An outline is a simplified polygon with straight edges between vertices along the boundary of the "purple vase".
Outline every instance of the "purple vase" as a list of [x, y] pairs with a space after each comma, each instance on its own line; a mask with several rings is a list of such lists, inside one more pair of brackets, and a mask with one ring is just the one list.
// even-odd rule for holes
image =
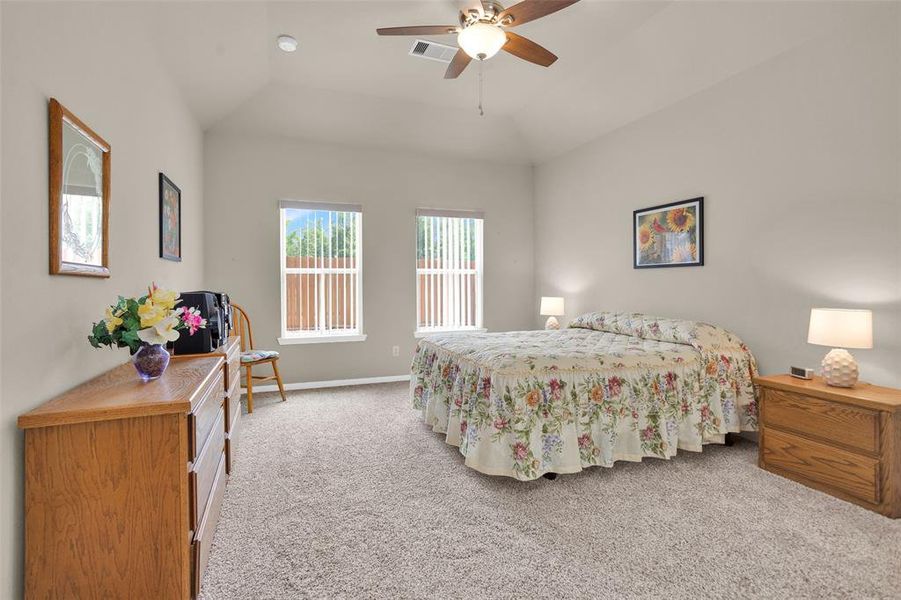
[[165, 371], [168, 366], [170, 360], [170, 356], [165, 347], [159, 344], [143, 344], [132, 357], [134, 366], [142, 380], [147, 381], [153, 380], [159, 378]]

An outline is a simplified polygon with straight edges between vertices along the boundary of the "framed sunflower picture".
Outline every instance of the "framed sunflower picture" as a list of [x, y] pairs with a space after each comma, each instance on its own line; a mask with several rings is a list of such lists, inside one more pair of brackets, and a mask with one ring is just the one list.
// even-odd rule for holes
[[633, 252], [634, 268], [649, 268], [695, 266], [703, 266], [703, 197], [633, 211]]

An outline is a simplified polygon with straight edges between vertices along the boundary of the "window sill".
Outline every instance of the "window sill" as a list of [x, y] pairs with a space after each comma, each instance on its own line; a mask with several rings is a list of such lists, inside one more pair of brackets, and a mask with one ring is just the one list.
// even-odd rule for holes
[[414, 333], [414, 338], [423, 338], [435, 335], [463, 333], [482, 333], [487, 332], [487, 328], [477, 328], [473, 329], [456, 329], [438, 330], [416, 331]]
[[366, 340], [367, 334], [357, 334], [355, 335], [331, 335], [309, 336], [283, 337], [278, 337], [278, 344], [283, 345], [313, 344], [326, 343], [349, 342], [361, 342]]

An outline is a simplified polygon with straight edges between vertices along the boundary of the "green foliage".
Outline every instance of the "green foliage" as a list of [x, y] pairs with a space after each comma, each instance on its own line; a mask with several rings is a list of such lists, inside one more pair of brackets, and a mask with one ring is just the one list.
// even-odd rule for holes
[[287, 235], [286, 240], [286, 256], [296, 257], [301, 256], [301, 239], [298, 231], [294, 231]]
[[325, 256], [338, 257], [348, 257], [356, 255], [356, 238], [354, 220], [344, 217], [343, 213], [339, 213], [338, 218], [332, 221], [330, 228], [328, 221], [320, 218], [314, 222], [307, 223], [302, 229], [295, 230], [286, 236], [286, 256], [293, 257], [321, 257]]
[[106, 318], [93, 324], [88, 339], [89, 343], [96, 349], [102, 346], [122, 348], [128, 348], [132, 355], [140, 348], [142, 342], [136, 333], [141, 329], [138, 311], [138, 306], [146, 301], [146, 295], [136, 299], [119, 296], [116, 304], [110, 306], [113, 315], [121, 318], [123, 322], [110, 333], [106, 324]]
[[[417, 259], [422, 259], [431, 256], [440, 256], [444, 242], [442, 238], [443, 232], [442, 228], [437, 225], [438, 218], [418, 216], [417, 221]], [[459, 233], [461, 243], [468, 247], [468, 260], [476, 261], [476, 246], [475, 219], [461, 219], [466, 227], [461, 227]]]
[[92, 333], [87, 337], [92, 346], [99, 349], [103, 345], [108, 345], [112, 343], [112, 339], [107, 330], [103, 321], [93, 324]]

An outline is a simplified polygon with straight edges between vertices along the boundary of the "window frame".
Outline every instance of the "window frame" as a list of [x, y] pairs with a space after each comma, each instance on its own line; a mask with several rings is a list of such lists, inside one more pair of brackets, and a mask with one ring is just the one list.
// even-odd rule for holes
[[[414, 217], [414, 282], [416, 298], [414, 328], [414, 338], [423, 338], [432, 335], [454, 333], [486, 332], [484, 325], [484, 231], [485, 217], [483, 211], [477, 210], [417, 208]], [[475, 324], [471, 326], [453, 327], [429, 327], [423, 328], [419, 326], [422, 297], [419, 282], [419, 277], [429, 270], [435, 274], [445, 272], [470, 272], [475, 275]], [[419, 217], [459, 218], [464, 219], [474, 219], [479, 222], [476, 228], [475, 261], [476, 265], [475, 269], [432, 269], [419, 267]]]
[[[279, 223], [280, 301], [280, 335], [277, 342], [281, 345], [286, 345], [365, 341], [368, 336], [364, 333], [363, 310], [363, 253], [362, 220], [363, 212], [362, 205], [281, 199], [278, 206]], [[333, 268], [287, 267], [286, 262], [286, 213], [288, 209], [313, 210], [335, 212], [356, 212], [354, 236], [356, 257], [354, 268]], [[288, 332], [287, 327], [287, 275], [292, 274], [314, 274], [321, 273], [325, 275], [347, 273], [355, 274], [354, 295], [353, 301], [355, 312], [356, 331], [351, 334], [341, 330], [340, 334], [321, 330], [310, 332]]]

